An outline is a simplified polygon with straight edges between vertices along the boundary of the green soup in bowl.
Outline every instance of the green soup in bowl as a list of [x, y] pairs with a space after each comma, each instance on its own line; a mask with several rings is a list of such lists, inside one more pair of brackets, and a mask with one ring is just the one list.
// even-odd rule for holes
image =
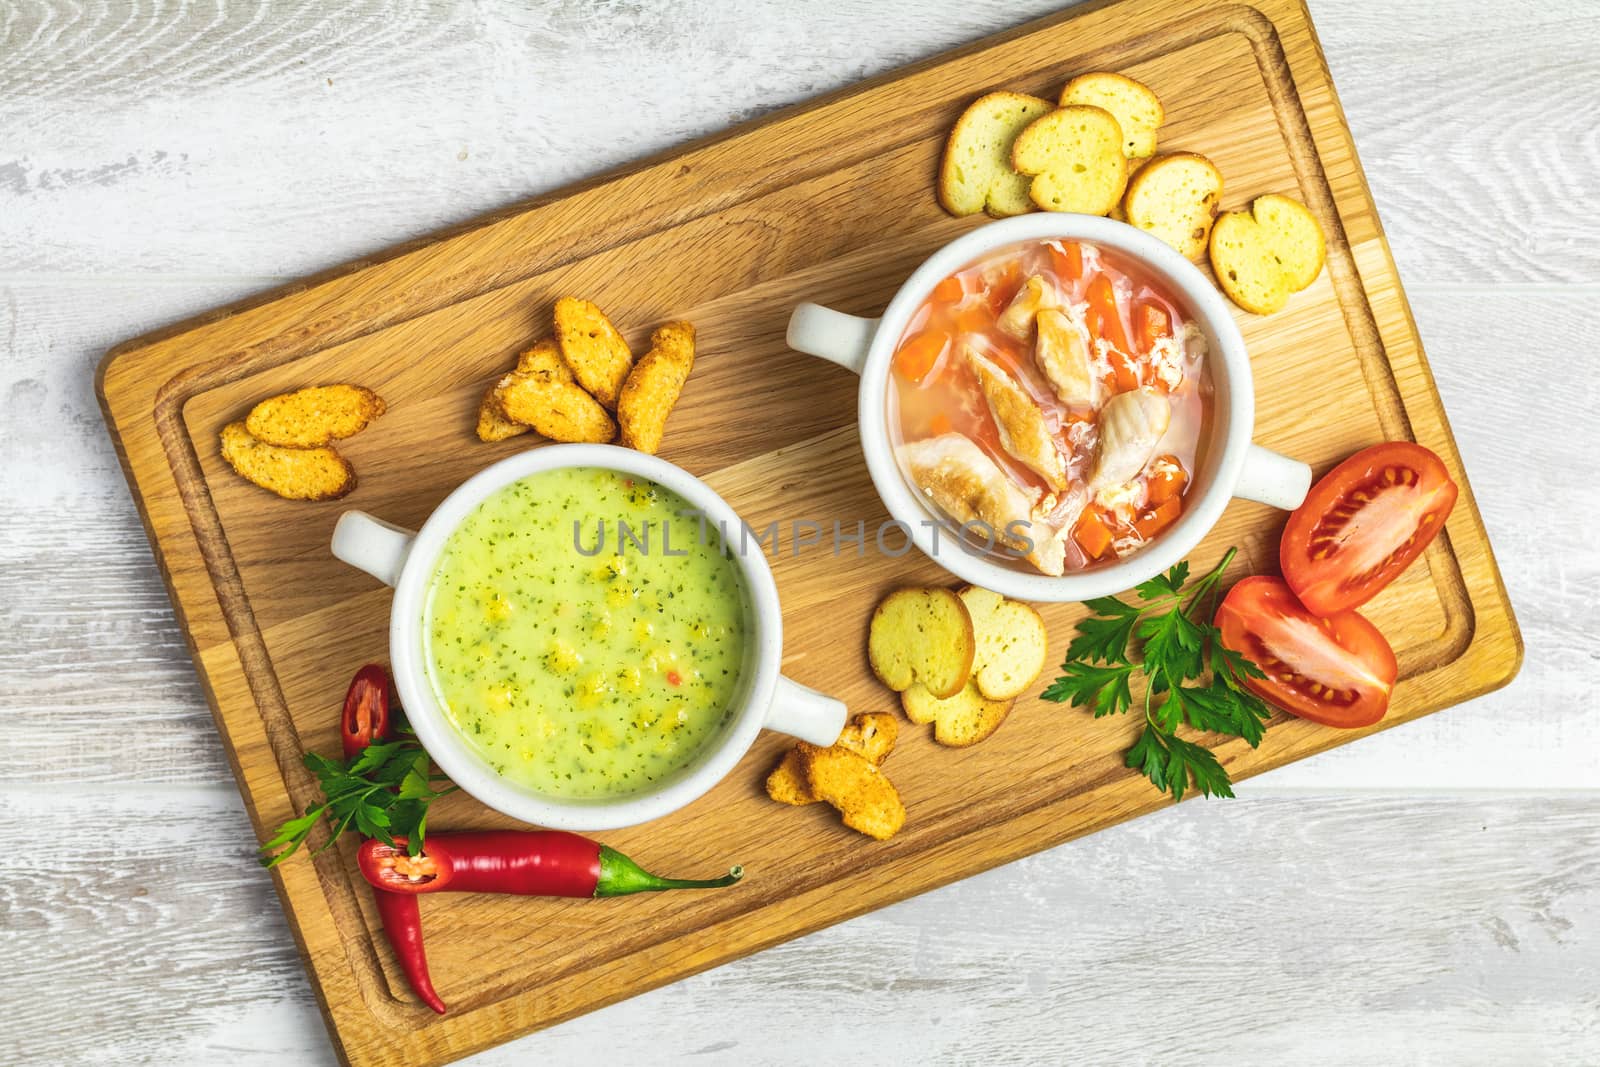
[[734, 509], [704, 482], [658, 457], [607, 445], [560, 444], [533, 448], [502, 459], [468, 479], [442, 500], [415, 533], [357, 510], [342, 513], [332, 535], [332, 554], [394, 588], [389, 617], [389, 665], [408, 720], [437, 767], [476, 800], [523, 822], [559, 829], [596, 831], [631, 825], [667, 814], [705, 794], [735, 767], [764, 727], [825, 747], [836, 740], [847, 716], [844, 704], [781, 675], [783, 615], [767, 558]]
[[686, 499], [651, 481], [604, 468], [578, 467], [540, 471], [503, 486], [479, 502], [443, 543], [426, 596], [423, 634], [429, 680], [440, 707], [481, 758], [508, 781], [548, 795], [578, 798], [621, 796], [649, 788], [686, 766], [724, 726], [740, 685], [748, 611], [739, 571], [714, 527], [704, 526]]

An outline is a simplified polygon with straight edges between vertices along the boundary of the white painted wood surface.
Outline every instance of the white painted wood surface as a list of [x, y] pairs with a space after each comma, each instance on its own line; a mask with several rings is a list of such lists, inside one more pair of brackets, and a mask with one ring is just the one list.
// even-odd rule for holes
[[[1056, 7], [1050, 0], [553, 3], [417, 3], [301, 4], [0, 0], [0, 681], [0, 1004], [0, 1063], [328, 1063], [333, 1056], [267, 879], [251, 862], [251, 835], [93, 399], [90, 373], [115, 341], [962, 43]], [[1594, 761], [1600, 746], [1600, 551], [1596, 537], [1600, 388], [1580, 327], [1600, 303], [1600, 15], [1592, 1], [1315, 0], [1318, 27], [1523, 627], [1529, 653], [1520, 679], [1492, 696], [1248, 783], [1240, 801], [1187, 804], [669, 987], [476, 1058], [476, 1064], [589, 1063], [603, 1047], [645, 1062], [803, 1062], [1593, 1063], [1600, 1060], [1600, 836]]]

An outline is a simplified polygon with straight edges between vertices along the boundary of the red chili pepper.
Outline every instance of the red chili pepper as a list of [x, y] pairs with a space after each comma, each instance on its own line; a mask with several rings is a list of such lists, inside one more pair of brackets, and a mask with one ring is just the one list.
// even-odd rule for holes
[[575, 834], [557, 831], [485, 831], [429, 834], [422, 854], [413, 858], [405, 853], [405, 840], [397, 838], [395, 848], [373, 839], [363, 843], [357, 855], [361, 874], [376, 887], [399, 893], [416, 894], [446, 891], [503, 893], [540, 896], [607, 897], [670, 889], [718, 888], [732, 885], [742, 877], [742, 868], [735, 866], [724, 877], [706, 880], [670, 879], [651, 874], [614, 849]]
[[341, 739], [345, 757], [349, 759], [359, 754], [373, 741], [387, 739], [390, 727], [389, 676], [384, 667], [378, 664], [368, 664], [357, 672], [347, 691], [341, 717]]
[[374, 887], [373, 893], [386, 935], [412, 990], [427, 1006], [441, 1015], [446, 1013], [447, 1007], [432, 986], [426, 957], [421, 924], [419, 898], [415, 895], [396, 892]]
[[[416, 995], [436, 1013], [446, 1014], [446, 1006], [433, 987], [424, 948], [419, 901], [415, 895], [392, 892], [374, 885], [374, 897], [384, 930], [403, 972]], [[367, 664], [356, 673], [347, 692], [341, 717], [341, 738], [346, 759], [357, 757], [370, 743], [387, 740], [390, 730], [389, 675], [380, 664]]]

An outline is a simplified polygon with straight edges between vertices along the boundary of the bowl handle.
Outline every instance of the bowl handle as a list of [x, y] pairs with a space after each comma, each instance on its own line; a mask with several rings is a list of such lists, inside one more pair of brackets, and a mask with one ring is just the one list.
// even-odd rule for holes
[[395, 587], [416, 536], [415, 532], [386, 522], [358, 509], [341, 514], [334, 530], [331, 549], [336, 558], [366, 572], [390, 587]]
[[780, 675], [765, 721], [765, 727], [823, 747], [831, 746], [838, 740], [846, 721], [847, 709], [844, 703]]
[[1312, 471], [1306, 464], [1251, 443], [1247, 451], [1234, 490], [1235, 496], [1285, 510], [1294, 510], [1304, 501], [1312, 482]]
[[812, 303], [800, 303], [791, 314], [786, 337], [788, 345], [797, 351], [824, 358], [860, 375], [879, 323], [879, 319], [860, 317], [840, 312]]

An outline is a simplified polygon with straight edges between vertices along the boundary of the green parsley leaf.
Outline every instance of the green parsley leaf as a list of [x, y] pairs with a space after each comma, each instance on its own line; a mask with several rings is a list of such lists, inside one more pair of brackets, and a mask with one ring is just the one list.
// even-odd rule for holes
[[425, 833], [427, 811], [433, 800], [457, 790], [454, 784], [434, 789], [434, 782], [448, 782], [444, 775], [432, 774], [429, 758], [409, 728], [401, 726], [394, 741], [372, 744], [351, 760], [341, 762], [316, 753], [306, 753], [304, 765], [315, 774], [324, 795], [323, 803], [284, 823], [261, 850], [260, 862], [270, 869], [300, 850], [320, 822], [329, 828], [328, 838], [315, 851], [319, 853], [333, 845], [343, 833], [352, 830], [394, 846], [396, 837], [404, 836], [413, 855], [421, 849]]
[[1087, 708], [1097, 717], [1127, 712], [1134, 706], [1133, 683], [1137, 675], [1143, 682], [1144, 729], [1126, 755], [1126, 765], [1140, 771], [1158, 788], [1179, 801], [1191, 786], [1205, 796], [1232, 797], [1231, 779], [1209, 748], [1180, 736], [1180, 728], [1241, 738], [1252, 747], [1259, 746], [1272, 710], [1243, 684], [1245, 679], [1265, 675], [1243, 655], [1224, 646], [1212, 619], [1216, 591], [1237, 550], [1231, 548], [1212, 569], [1190, 583], [1187, 560], [1135, 587], [1142, 607], [1108, 595], [1085, 603], [1092, 614], [1080, 621], [1058, 678], [1043, 691], [1044, 699]]
[[1097, 718], [1106, 715], [1126, 712], [1131, 705], [1130, 676], [1136, 668], [1132, 665], [1097, 665], [1081, 662], [1069, 662], [1062, 667], [1066, 673], [1047, 688], [1043, 695], [1044, 699], [1055, 701], [1069, 701], [1073, 707], [1089, 707]]

